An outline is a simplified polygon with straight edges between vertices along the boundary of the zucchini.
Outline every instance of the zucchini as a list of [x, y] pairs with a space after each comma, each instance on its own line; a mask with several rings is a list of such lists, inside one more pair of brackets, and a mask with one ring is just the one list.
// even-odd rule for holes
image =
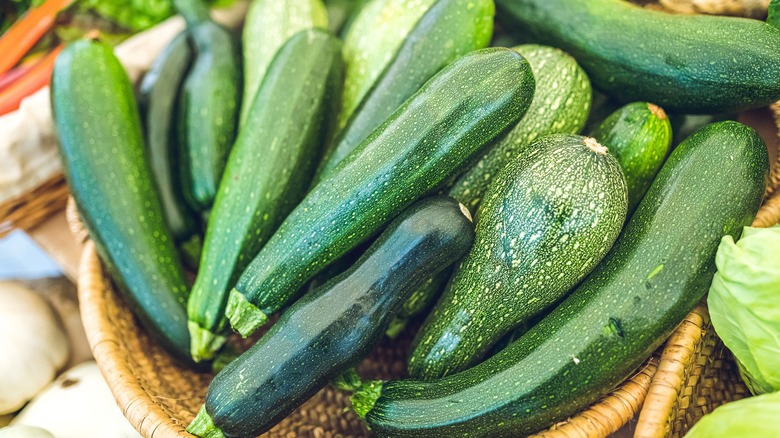
[[672, 153], [609, 254], [590, 276], [548, 316], [500, 353], [463, 373], [428, 382], [402, 380], [379, 385], [370, 381], [354, 400], [355, 407], [378, 437], [431, 437], [452, 436], [495, 437], [527, 435], [564, 419], [591, 404], [625, 379], [658, 347], [706, 293], [715, 270], [714, 257], [722, 235], [738, 236], [743, 226], [750, 224], [760, 206], [769, 167], [766, 148], [754, 130], [732, 121], [708, 125], [691, 136]]
[[409, 320], [425, 312], [432, 306], [442, 290], [447, 283], [452, 273], [450, 269], [445, 269], [435, 276], [428, 279], [417, 289], [412, 293], [399, 310], [396, 316], [391, 323], [386, 333], [391, 339], [397, 338], [406, 326]]
[[106, 268], [130, 303], [145, 328], [176, 358], [191, 364], [188, 352], [190, 342], [186, 324], [185, 305], [189, 291], [179, 262], [173, 238], [167, 226], [149, 163], [146, 158], [140, 119], [129, 78], [109, 46], [94, 41], [80, 40], [66, 47], [56, 61], [52, 76], [52, 107], [64, 172], [81, 217]]
[[519, 54], [508, 49], [495, 48], [472, 52], [442, 70], [399, 108], [392, 116], [333, 170], [330, 175], [315, 186], [291, 213], [243, 273], [230, 295], [226, 312], [233, 329], [246, 336], [267, 320], [267, 315], [277, 312], [306, 282], [332, 262], [373, 235], [395, 216], [417, 199], [435, 190], [455, 174], [489, 142], [524, 114], [532, 98], [534, 82], [530, 66]]
[[493, 0], [438, 0], [428, 9], [397, 50], [393, 59], [376, 79], [374, 85], [366, 94], [343, 128], [326, 151], [316, 179], [328, 173], [430, 78], [449, 63], [467, 53], [488, 46], [492, 32], [494, 5]]
[[515, 157], [524, 153], [530, 143], [536, 139], [549, 134], [562, 133], [576, 134], [581, 130], [588, 115], [591, 101], [591, 87], [587, 76], [572, 57], [559, 49], [536, 45], [522, 45], [513, 48], [530, 62], [536, 81], [535, 97], [526, 114], [509, 133], [486, 151], [475, 165], [457, 180], [449, 190], [449, 195], [465, 205], [472, 211], [476, 211], [482, 198], [497, 174]]
[[189, 266], [197, 267], [201, 247], [200, 225], [195, 214], [184, 201], [177, 170], [178, 154], [175, 139], [176, 102], [182, 83], [191, 63], [192, 51], [185, 33], [179, 33], [156, 58], [140, 83], [138, 94], [138, 104], [144, 128], [146, 151], [160, 198], [166, 222], [174, 239], [180, 246], [182, 256]]
[[619, 163], [606, 149], [592, 138], [569, 134], [554, 134], [540, 139], [530, 145], [528, 152], [511, 161], [496, 177], [478, 211], [475, 244], [453, 277], [446, 291], [415, 337], [408, 361], [408, 373], [413, 378], [434, 379], [461, 371], [478, 362], [502, 336], [524, 323], [564, 296], [591, 271], [608, 252], [620, 232], [627, 214], [627, 188]]
[[621, 0], [497, 0], [500, 18], [511, 28], [532, 37], [535, 41], [556, 46], [572, 54], [588, 73], [595, 86], [622, 102], [651, 101], [668, 111], [688, 113], [721, 113], [765, 106], [780, 99], [780, 29], [761, 21], [742, 18], [698, 15], [672, 14], [646, 9]]
[[415, 204], [393, 221], [362, 257], [348, 270], [293, 304], [267, 333], [251, 348], [217, 374], [209, 386], [204, 406], [187, 431], [203, 437], [232, 436], [254, 437], [268, 430], [335, 378], [347, 371], [371, 352], [381, 339], [394, 314], [413, 290], [432, 274], [438, 272], [464, 255], [473, 242], [474, 233], [468, 211], [451, 198], [433, 197]]
[[283, 45], [272, 62], [251, 107], [247, 120], [252, 129], [242, 129], [231, 153], [209, 221], [201, 265], [188, 304], [189, 327], [192, 339], [191, 352], [195, 360], [208, 359], [224, 344], [227, 321], [224, 314], [228, 294], [240, 274], [287, 215], [305, 195], [323, 145], [329, 116], [336, 113], [333, 103], [338, 101], [343, 73], [339, 40], [326, 31], [310, 29], [297, 33]]
[[242, 42], [244, 67], [244, 81], [243, 96], [240, 114], [240, 126], [246, 123], [252, 104], [269, 67], [276, 53], [290, 37], [303, 30], [314, 28], [328, 29], [328, 14], [321, 0], [253, 0], [248, 9], [243, 30]]
[[215, 196], [231, 145], [235, 139], [238, 115], [239, 91], [241, 84], [240, 58], [238, 44], [231, 32], [209, 19], [209, 12], [203, 0], [174, 0], [174, 4], [187, 21], [187, 33], [195, 52], [195, 58], [184, 82], [179, 102], [179, 141], [181, 149], [180, 174], [186, 202], [196, 211], [205, 211], [210, 208]]
[[635, 102], [622, 107], [610, 115], [589, 134], [610, 150], [611, 155], [616, 157], [624, 173], [628, 189], [629, 214], [634, 211], [649, 187], [670, 151], [672, 142], [672, 131], [670, 121], [663, 109], [651, 103]]

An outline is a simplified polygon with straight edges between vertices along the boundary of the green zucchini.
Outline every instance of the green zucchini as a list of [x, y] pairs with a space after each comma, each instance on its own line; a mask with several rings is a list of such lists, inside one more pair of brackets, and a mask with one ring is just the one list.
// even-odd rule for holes
[[622, 107], [610, 115], [589, 134], [610, 150], [611, 155], [616, 157], [622, 168], [628, 188], [629, 214], [635, 209], [648, 189], [671, 149], [672, 139], [672, 131], [670, 121], [663, 109], [653, 104], [644, 102], [635, 102]]
[[697, 113], [719, 113], [761, 107], [780, 99], [780, 29], [761, 21], [734, 17], [674, 14], [650, 10], [622, 0], [497, 0], [500, 18], [511, 28], [532, 37], [539, 42], [556, 46], [572, 54], [588, 73], [595, 86], [623, 102], [650, 101], [672, 112]]
[[472, 211], [476, 211], [482, 198], [497, 174], [515, 157], [524, 153], [530, 144], [536, 139], [549, 134], [562, 133], [576, 134], [581, 130], [588, 115], [591, 99], [591, 87], [587, 76], [571, 56], [560, 50], [550, 47], [535, 45], [522, 45], [513, 48], [525, 57], [531, 65], [536, 81], [536, 90], [534, 99], [526, 114], [509, 133], [486, 151], [475, 165], [457, 180], [449, 191], [449, 195], [465, 205]]
[[738, 236], [743, 226], [750, 224], [761, 203], [768, 170], [767, 148], [752, 129], [732, 121], [709, 125], [691, 136], [672, 153], [609, 254], [590, 276], [548, 316], [500, 353], [463, 373], [428, 382], [404, 380], [377, 385], [369, 382], [354, 399], [355, 408], [379, 437], [431, 437], [454, 436], [486, 437], [525, 436], [564, 419], [591, 404], [625, 379], [658, 347], [706, 293], [715, 270], [714, 257], [722, 235]]
[[413, 378], [434, 379], [461, 371], [476, 363], [509, 331], [526, 322], [565, 295], [590, 272], [608, 252], [620, 232], [627, 214], [627, 187], [619, 163], [606, 149], [592, 138], [569, 134], [554, 134], [540, 139], [530, 145], [528, 152], [511, 161], [496, 177], [478, 211], [475, 244], [452, 278], [451, 283], [415, 338], [408, 361], [408, 373]]
[[780, 0], [771, 0], [768, 6], [768, 10], [767, 23], [772, 26], [776, 28], [780, 29]]
[[397, 338], [406, 326], [409, 320], [425, 312], [432, 306], [442, 290], [447, 283], [452, 273], [450, 269], [445, 269], [435, 276], [428, 279], [417, 289], [413, 292], [405, 302], [391, 323], [386, 333], [391, 339]]
[[534, 82], [530, 67], [525, 59], [509, 49], [495, 48], [472, 52], [442, 70], [399, 108], [393, 115], [307, 194], [306, 198], [295, 208], [243, 273], [230, 295], [226, 312], [233, 329], [246, 336], [266, 321], [267, 315], [277, 312], [301, 286], [332, 262], [373, 235], [386, 223], [417, 199], [435, 190], [455, 174], [489, 142], [524, 114], [532, 98]]
[[188, 206], [184, 199], [178, 176], [178, 150], [175, 139], [176, 102], [182, 83], [191, 63], [192, 51], [185, 33], [179, 33], [156, 58], [140, 83], [138, 94], [138, 103], [144, 128], [146, 150], [162, 205], [167, 224], [175, 241], [179, 244], [183, 260], [190, 266], [197, 268], [201, 246], [200, 225], [195, 214]]
[[342, 129], [365, 96], [374, 85], [377, 79], [392, 61], [394, 56], [418, 21], [437, 0], [371, 0], [364, 5], [351, 25], [344, 39], [343, 53], [345, 64], [345, 80], [342, 98], [342, 107], [338, 117], [337, 131]]
[[179, 262], [173, 238], [167, 226], [149, 162], [146, 157], [140, 119], [129, 78], [110, 47], [99, 42], [80, 40], [66, 47], [57, 59], [52, 76], [52, 107], [64, 172], [81, 217], [106, 268], [130, 303], [145, 328], [176, 358], [191, 364], [188, 352], [190, 342], [186, 324], [185, 305], [189, 291]]
[[192, 339], [191, 352], [195, 360], [208, 359], [224, 344], [227, 321], [224, 314], [228, 294], [240, 274], [287, 215], [305, 195], [325, 141], [324, 132], [331, 114], [335, 114], [343, 73], [339, 40], [326, 31], [310, 29], [297, 33], [287, 41], [277, 53], [256, 95], [247, 120], [252, 129], [242, 129], [230, 155], [223, 179], [209, 219], [202, 261], [188, 304], [189, 327]]
[[251, 106], [269, 67], [276, 53], [289, 38], [300, 31], [313, 28], [327, 29], [328, 23], [328, 14], [321, 0], [252, 0], [246, 15], [242, 38], [244, 67], [244, 83], [242, 104], [240, 114], [240, 126], [246, 123]]
[[319, 177], [326, 175], [344, 158], [396, 110], [407, 98], [413, 94], [428, 80], [446, 65], [467, 53], [488, 46], [492, 32], [494, 5], [493, 0], [437, 0], [411, 30], [395, 54], [394, 58], [376, 79], [372, 88], [366, 92], [359, 105], [327, 150], [318, 171]]
[[180, 98], [179, 111], [180, 174], [186, 202], [196, 211], [207, 211], [213, 202], [228, 155], [236, 134], [241, 81], [239, 46], [230, 31], [213, 22], [209, 17], [209, 12], [203, 0], [174, 0], [174, 4], [187, 21], [187, 32], [195, 52], [195, 58], [184, 82]]
[[451, 198], [433, 197], [415, 204], [393, 221], [356, 264], [345, 272], [293, 304], [258, 342], [216, 376], [209, 386], [204, 407], [187, 430], [201, 437], [233, 436], [253, 437], [268, 430], [335, 378], [348, 370], [369, 354], [380, 341], [394, 314], [413, 290], [431, 275], [441, 270], [464, 255], [473, 242], [473, 228], [468, 211]]

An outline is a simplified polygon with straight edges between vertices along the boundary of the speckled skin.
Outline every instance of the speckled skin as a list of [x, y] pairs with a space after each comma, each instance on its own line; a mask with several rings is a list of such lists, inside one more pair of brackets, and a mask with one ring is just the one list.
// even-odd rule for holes
[[672, 143], [672, 129], [669, 119], [663, 110], [656, 106], [645, 102], [634, 102], [620, 108], [611, 114], [590, 133], [616, 157], [623, 170], [628, 188], [629, 208], [629, 215], [634, 211], [650, 186], [670, 151]]
[[627, 214], [627, 187], [617, 160], [597, 143], [595, 151], [587, 142], [594, 140], [571, 134], [555, 134], [540, 138], [529, 146], [529, 151], [513, 160], [499, 173], [478, 211], [475, 244], [453, 277], [446, 291], [416, 336], [408, 362], [408, 373], [413, 378], [434, 379], [461, 371], [478, 362], [501, 337], [560, 299], [590, 272], [608, 252], [621, 230]]
[[473, 225], [452, 198], [434, 197], [417, 203], [399, 216], [352, 267], [292, 305], [279, 320], [255, 345], [220, 372], [209, 386], [205, 406], [215, 425], [228, 437], [254, 437], [272, 427], [334, 378], [356, 364], [372, 350], [381, 339], [391, 320], [409, 294], [433, 273], [441, 270], [465, 254], [473, 242]]
[[588, 116], [591, 103], [591, 87], [587, 75], [572, 57], [561, 50], [550, 47], [529, 44], [517, 46], [513, 48], [529, 61], [536, 80], [536, 94], [525, 116], [517, 123], [507, 135], [488, 148], [476, 164], [458, 179], [450, 189], [448, 194], [467, 206], [472, 211], [476, 211], [485, 193], [500, 171], [511, 161], [525, 152], [526, 148], [535, 140], [546, 135], [560, 133], [576, 134], [582, 129]]
[[644, 101], [653, 102], [668, 111], [699, 114], [731, 112], [763, 106], [780, 99], [780, 30], [761, 21], [734, 17], [672, 14], [645, 9], [622, 0], [497, 0], [498, 16], [511, 30], [520, 32], [535, 41], [559, 47], [573, 55], [589, 75], [594, 85], [622, 102]]
[[185, 306], [189, 291], [186, 285], [173, 240], [164, 220], [161, 204], [145, 154], [140, 121], [131, 85], [125, 71], [108, 46], [93, 41], [81, 40], [68, 46], [57, 59], [52, 77], [52, 105], [64, 171], [81, 217], [105, 265], [147, 330], [152, 334], [177, 358], [190, 362]]
[[201, 341], [195, 342], [200, 337], [193, 333], [193, 356], [208, 359], [223, 344], [227, 321], [224, 314], [228, 294], [241, 273], [282, 221], [304, 196], [324, 143], [326, 129], [337, 105], [343, 78], [340, 42], [326, 30], [308, 30], [297, 33], [282, 46], [270, 67], [247, 118], [250, 128], [241, 130], [230, 156], [209, 220], [199, 272], [188, 303], [188, 318], [200, 329], [218, 337], [213, 345], [208, 345], [208, 336]]
[[392, 60], [365, 95], [350, 119], [328, 148], [318, 172], [318, 179], [329, 172], [428, 80], [449, 63], [469, 52], [486, 47], [491, 40], [495, 8], [492, 0], [439, 0], [430, 7], [411, 31], [393, 56]]
[[708, 290], [715, 268], [714, 258], [722, 235], [738, 236], [743, 226], [750, 224], [761, 203], [768, 170], [767, 150], [754, 130], [732, 121], [705, 126], [675, 149], [607, 257], [582, 284], [547, 317], [503, 351], [467, 371], [431, 382], [404, 380], [386, 383], [378, 399], [364, 419], [379, 437], [483, 437], [522, 436], [542, 429], [590, 405], [627, 377], [657, 348]]
[[252, 103], [274, 57], [278, 51], [289, 38], [300, 31], [312, 28], [328, 29], [328, 16], [324, 5], [321, 0], [255, 0], [250, 3], [242, 33], [242, 40], [244, 81], [240, 120], [241, 126], [245, 123]]
[[[195, 57], [180, 92], [178, 134], [181, 149], [180, 160], [180, 173], [185, 199], [191, 207], [197, 211], [208, 210], [212, 205], [232, 145], [235, 139], [239, 113], [241, 81], [241, 61], [238, 43], [231, 32], [210, 20], [207, 8], [205, 13], [200, 9], [206, 6], [199, 0], [175, 0], [175, 4], [187, 21], [187, 31], [195, 50]], [[198, 5], [198, 11], [183, 10], [184, 5]]]
[[[451, 64], [428, 82], [367, 139], [337, 166], [331, 174], [314, 187], [291, 213], [241, 276], [233, 293], [242, 295], [257, 309], [269, 315], [278, 311], [303, 284], [333, 261], [375, 233], [411, 203], [435, 189], [455, 174], [487, 144], [524, 114], [533, 96], [534, 81], [529, 63], [517, 53], [508, 49], [494, 48], [472, 52]], [[231, 318], [231, 326], [236, 329], [236, 322]]]

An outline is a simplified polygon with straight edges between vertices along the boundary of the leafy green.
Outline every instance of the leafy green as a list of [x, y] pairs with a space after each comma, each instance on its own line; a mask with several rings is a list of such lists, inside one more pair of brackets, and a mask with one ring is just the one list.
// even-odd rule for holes
[[729, 235], [722, 239], [716, 258], [717, 270], [709, 292], [708, 303], [713, 325], [718, 335], [735, 356], [743, 379], [753, 393], [758, 394], [780, 390], [780, 258], [777, 253], [780, 248], [780, 225], [765, 229], [746, 227], [740, 239], [736, 244]]
[[744, 399], [723, 405], [706, 415], [690, 429], [684, 438], [740, 438], [773, 437], [778, 436], [778, 422], [780, 418], [780, 393], [772, 393]]

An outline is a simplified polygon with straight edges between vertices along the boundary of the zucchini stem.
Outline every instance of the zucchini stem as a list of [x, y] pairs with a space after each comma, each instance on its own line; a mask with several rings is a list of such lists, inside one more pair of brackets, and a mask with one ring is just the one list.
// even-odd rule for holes
[[190, 423], [186, 429], [186, 431], [196, 436], [203, 438], [225, 438], [224, 433], [214, 424], [213, 420], [207, 412], [204, 404], [199, 411], [194, 420]]
[[197, 362], [214, 359], [215, 354], [226, 343], [226, 337], [214, 333], [199, 326], [197, 322], [188, 321], [188, 327], [190, 334], [191, 347], [190, 347], [192, 358]]
[[385, 333], [389, 338], [394, 340], [400, 335], [407, 325], [408, 321], [406, 318], [394, 317]]
[[361, 420], [365, 419], [366, 414], [372, 410], [377, 400], [381, 394], [384, 381], [378, 380], [371, 380], [363, 383], [355, 392], [350, 399], [354, 410]]
[[230, 293], [225, 313], [225, 315], [229, 320], [231, 327], [245, 338], [252, 334], [258, 328], [266, 323], [268, 319], [266, 314], [248, 301], [245, 296], [236, 289], [232, 289]]
[[360, 389], [362, 385], [362, 381], [355, 368], [353, 367], [351, 368], [335, 378], [331, 381], [331, 385], [336, 389], [340, 391], [347, 392], [354, 392]]

